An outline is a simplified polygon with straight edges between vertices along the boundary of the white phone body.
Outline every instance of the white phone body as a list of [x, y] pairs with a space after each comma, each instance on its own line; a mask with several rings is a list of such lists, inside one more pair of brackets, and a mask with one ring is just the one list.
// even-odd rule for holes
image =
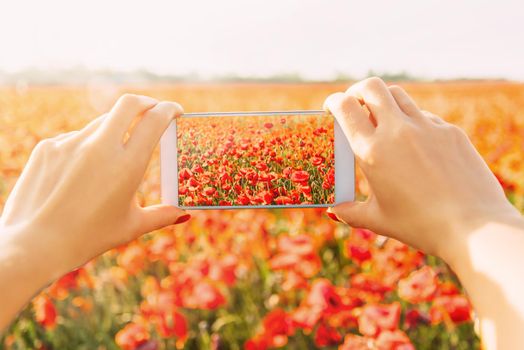
[[[349, 201], [353, 201], [355, 197], [355, 176], [354, 155], [348, 141], [336, 119], [334, 117], [334, 149], [335, 171], [335, 184], [334, 203], [320, 204], [253, 205], [238, 205], [224, 206], [220, 205], [206, 206], [187, 206], [179, 205], [178, 181], [177, 136], [177, 127], [176, 120], [172, 122], [161, 138], [161, 191], [162, 203], [176, 206], [188, 210], [213, 209], [227, 209], [278, 208], [302, 208], [329, 207], [342, 202]], [[262, 116], [281, 116], [312, 115], [325, 114], [325, 111], [319, 110], [295, 110], [293, 111], [236, 112], [223, 112], [187, 113], [178, 118], [199, 118], [225, 116], [247, 116], [251, 117]]]

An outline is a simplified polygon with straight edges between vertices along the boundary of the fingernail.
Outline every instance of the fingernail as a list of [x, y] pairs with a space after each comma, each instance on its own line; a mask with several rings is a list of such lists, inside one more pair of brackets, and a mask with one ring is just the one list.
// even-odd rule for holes
[[183, 215], [177, 218], [177, 220], [172, 224], [179, 224], [183, 223], [187, 221], [191, 218], [191, 216], [190, 214], [186, 214], [184, 215]]
[[341, 222], [335, 214], [330, 212], [326, 212], [327, 216], [331, 219], [337, 222]]

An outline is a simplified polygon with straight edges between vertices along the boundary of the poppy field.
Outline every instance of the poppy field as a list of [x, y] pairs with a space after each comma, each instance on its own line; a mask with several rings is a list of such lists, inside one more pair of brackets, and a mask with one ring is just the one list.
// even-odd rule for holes
[[[354, 229], [330, 220], [323, 209], [295, 209], [194, 210], [189, 222], [147, 234], [134, 242], [112, 250], [64, 276], [41, 291], [0, 336], [0, 349], [113, 349], [136, 350], [191, 349], [336, 349], [340, 350], [481, 349], [475, 330], [475, 316], [468, 298], [456, 277], [443, 261], [364, 229]], [[0, 210], [36, 143], [44, 138], [79, 128], [108, 109], [121, 92], [135, 92], [180, 102], [186, 112], [203, 111], [318, 109], [329, 94], [346, 88], [348, 84], [225, 84], [178, 85], [76, 87], [41, 86], [0, 87]], [[419, 105], [464, 128], [500, 181], [509, 199], [522, 211], [524, 207], [524, 85], [502, 82], [404, 83]], [[144, 206], [160, 202], [160, 164], [157, 151], [136, 197]], [[321, 154], [305, 140], [303, 162], [292, 166], [313, 170], [312, 158], [320, 156], [330, 160], [330, 154]], [[191, 195], [195, 204], [205, 201], [234, 200], [205, 194], [206, 186], [200, 177]], [[357, 168], [357, 191], [360, 200], [369, 193], [368, 185]], [[322, 186], [329, 168], [315, 172], [313, 184]], [[246, 187], [251, 200], [263, 189], [248, 183]], [[205, 174], [189, 161], [183, 166], [199, 177]], [[297, 188], [286, 188], [287, 193], [298, 190], [298, 200], [312, 200]], [[244, 165], [259, 174], [272, 171], [258, 168], [256, 163]], [[212, 167], [213, 174], [220, 173], [219, 156]], [[227, 130], [225, 126], [217, 124], [216, 129]], [[235, 171], [226, 170], [234, 180]]]
[[328, 204], [334, 202], [334, 128], [333, 117], [325, 115], [275, 115], [273, 116], [222, 116], [179, 118], [177, 124], [178, 177], [179, 206], [231, 206]]

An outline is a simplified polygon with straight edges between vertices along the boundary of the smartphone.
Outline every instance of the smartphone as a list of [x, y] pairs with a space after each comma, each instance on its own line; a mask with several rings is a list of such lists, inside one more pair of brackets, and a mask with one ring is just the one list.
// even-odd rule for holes
[[294, 207], [327, 207], [341, 202], [354, 200], [355, 175], [353, 153], [346, 138], [334, 117], [321, 110], [187, 113], [173, 121], [161, 138], [161, 186], [162, 202], [185, 209], [285, 208]]

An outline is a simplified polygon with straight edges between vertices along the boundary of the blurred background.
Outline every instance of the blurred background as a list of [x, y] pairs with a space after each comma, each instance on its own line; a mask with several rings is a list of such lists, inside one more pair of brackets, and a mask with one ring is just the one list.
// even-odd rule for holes
[[[519, 1], [464, 0], [390, 1], [233, 0], [213, 1], [22, 1], [0, 3], [0, 211], [35, 145], [41, 139], [79, 128], [108, 109], [123, 92], [135, 92], [180, 102], [187, 111], [318, 109], [329, 94], [346, 89], [352, 82], [372, 75], [402, 85], [421, 106], [464, 128], [503, 186], [509, 199], [522, 211], [524, 207], [524, 47], [522, 43], [524, 5]], [[114, 349], [137, 350], [168, 349], [479, 349], [474, 312], [457, 278], [444, 262], [369, 231], [354, 229], [330, 221], [322, 210], [273, 210], [195, 211], [189, 223], [151, 233], [128, 245], [109, 252], [61, 278], [38, 294], [0, 338], [0, 349]], [[137, 197], [146, 206], [160, 201], [158, 153], [152, 161]], [[369, 192], [364, 178], [357, 171], [357, 186], [361, 200]]]
[[88, 2], [53, 1], [20, 1], [1, 5], [0, 22], [0, 41], [3, 49], [0, 58], [1, 82], [84, 83], [95, 77], [104, 77], [116, 82], [170, 81], [236, 81], [240, 80], [301, 81], [324, 81], [360, 79], [372, 74], [403, 80], [468, 79], [524, 79], [523, 55], [524, 49], [520, 43], [524, 25], [521, 19], [522, 5], [520, 1], [418, 1], [355, 1], [333, 0], [326, 4], [310, 0], [262, 1], [158, 1], [138, 2], [93, 0]]

